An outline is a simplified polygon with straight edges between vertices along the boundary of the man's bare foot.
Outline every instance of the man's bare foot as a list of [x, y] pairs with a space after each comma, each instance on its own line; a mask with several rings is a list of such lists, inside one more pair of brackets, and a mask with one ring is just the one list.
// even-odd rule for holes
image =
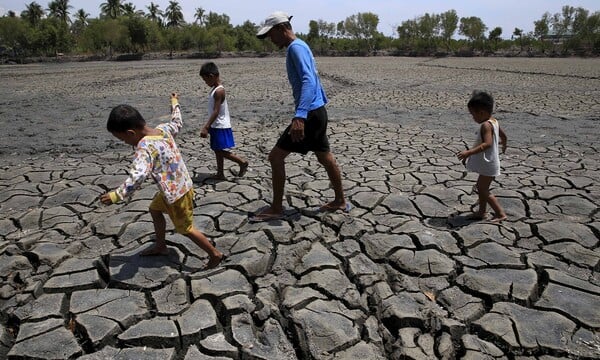
[[247, 171], [249, 164], [250, 163], [246, 162], [242, 164], [241, 163], [238, 175], [238, 177], [243, 177]]
[[140, 253], [140, 256], [163, 256], [168, 255], [168, 248], [165, 246], [161, 246], [155, 245], [151, 247], [146, 249]]
[[226, 259], [226, 258], [225, 254], [221, 253], [219, 254], [221, 255], [217, 256], [211, 257], [208, 262], [203, 269], [204, 270], [208, 270], [217, 267], [222, 261]]
[[483, 213], [485, 214], [475, 212], [475, 213], [470, 214], [465, 217], [466, 220], [477, 221], [479, 221], [487, 219], [487, 214]]
[[333, 212], [339, 210], [341, 210], [345, 212], [349, 212], [350, 211], [352, 207], [349, 202], [345, 202], [341, 203], [333, 201], [324, 205], [323, 205], [319, 208], [319, 212]]
[[249, 222], [266, 222], [276, 220], [280, 220], [284, 218], [284, 214], [279, 212], [274, 212], [270, 207], [249, 216]]
[[222, 174], [216, 173], [218, 174], [209, 175], [211, 176], [207, 177], [207, 180], [213, 180], [222, 181], [226, 180], [226, 178], [224, 174]]
[[493, 223], [499, 223], [507, 219], [507, 217], [504, 213], [503, 215], [494, 215], [490, 221]]

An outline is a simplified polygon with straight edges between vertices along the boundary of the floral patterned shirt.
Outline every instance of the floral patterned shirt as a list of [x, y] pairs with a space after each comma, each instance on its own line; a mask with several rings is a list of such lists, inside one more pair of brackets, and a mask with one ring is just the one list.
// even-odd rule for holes
[[138, 142], [129, 175], [125, 182], [110, 194], [111, 200], [115, 203], [131, 196], [134, 191], [140, 187], [148, 176], [152, 178], [159, 188], [167, 203], [172, 204], [193, 188], [193, 184], [181, 154], [174, 139], [183, 125], [179, 103], [175, 102], [172, 105], [171, 119], [169, 123], [160, 124], [155, 128], [161, 131], [163, 135], [147, 136]]

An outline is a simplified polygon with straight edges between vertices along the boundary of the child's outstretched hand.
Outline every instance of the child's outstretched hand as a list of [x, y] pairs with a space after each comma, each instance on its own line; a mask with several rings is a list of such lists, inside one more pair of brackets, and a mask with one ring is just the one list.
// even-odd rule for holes
[[101, 195], [99, 199], [105, 205], [111, 205], [113, 203], [109, 193], [104, 193], [106, 194]]

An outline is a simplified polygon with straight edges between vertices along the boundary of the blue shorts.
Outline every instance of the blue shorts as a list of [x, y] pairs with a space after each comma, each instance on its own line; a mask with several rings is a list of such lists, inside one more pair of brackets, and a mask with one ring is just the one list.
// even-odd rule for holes
[[210, 140], [210, 146], [212, 150], [226, 150], [234, 147], [235, 145], [232, 129], [230, 128], [209, 128]]

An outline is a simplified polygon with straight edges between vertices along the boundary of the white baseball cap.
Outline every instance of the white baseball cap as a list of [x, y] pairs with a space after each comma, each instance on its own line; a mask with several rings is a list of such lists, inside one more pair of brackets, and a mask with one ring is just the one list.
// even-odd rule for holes
[[289, 22], [292, 17], [285, 13], [280, 11], [276, 11], [268, 16], [257, 33], [257, 37], [260, 39], [264, 39], [269, 31], [275, 26], [282, 23]]

